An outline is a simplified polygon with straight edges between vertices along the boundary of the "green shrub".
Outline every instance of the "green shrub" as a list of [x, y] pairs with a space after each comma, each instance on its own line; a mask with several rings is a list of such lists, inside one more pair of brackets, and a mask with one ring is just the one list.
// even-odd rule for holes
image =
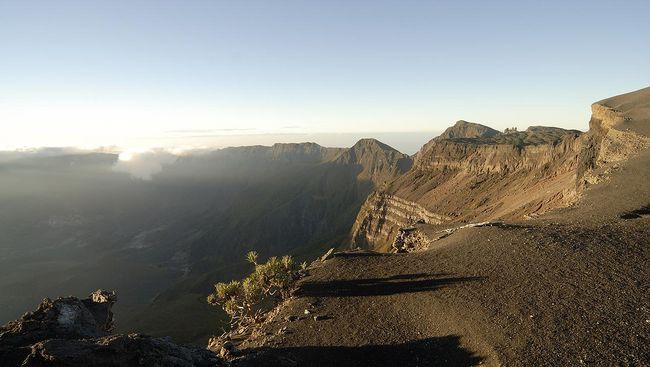
[[219, 306], [231, 317], [231, 326], [244, 325], [258, 322], [265, 311], [290, 295], [291, 289], [299, 276], [299, 268], [291, 256], [285, 256], [281, 258], [273, 257], [269, 258], [266, 263], [258, 264], [258, 254], [252, 250], [246, 256], [246, 260], [255, 266], [253, 272], [241, 281], [234, 280], [228, 283], [215, 283], [214, 292], [207, 297], [207, 302], [212, 305]]

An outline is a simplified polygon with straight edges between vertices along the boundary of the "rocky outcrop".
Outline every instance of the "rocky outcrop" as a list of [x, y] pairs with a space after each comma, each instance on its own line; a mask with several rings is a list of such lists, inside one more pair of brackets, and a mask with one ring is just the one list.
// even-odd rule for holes
[[[616, 106], [619, 99], [616, 97], [595, 103], [591, 106], [592, 114], [589, 124], [590, 129], [585, 137], [578, 170], [579, 184], [595, 184], [607, 178], [611, 166], [625, 160], [650, 146], [650, 139], [643, 131], [649, 124], [642, 125], [640, 129], [634, 129], [635, 124], [648, 116], [632, 116], [634, 111], [624, 111], [610, 106]], [[647, 89], [640, 91], [650, 95]], [[596, 168], [604, 168], [599, 170]]]
[[462, 120], [458, 121], [452, 126], [446, 129], [437, 139], [470, 138], [489, 138], [500, 134], [502, 133], [487, 126]]
[[400, 228], [397, 235], [393, 241], [391, 251], [397, 253], [413, 252], [426, 249], [432, 240], [424, 233], [417, 230], [415, 226], [411, 227]]
[[117, 366], [223, 366], [222, 361], [213, 353], [205, 349], [177, 345], [167, 338], [156, 338], [140, 334], [120, 335], [109, 335], [113, 328], [113, 316], [111, 309], [116, 299], [115, 293], [98, 290], [85, 299], [81, 300], [75, 297], [65, 297], [54, 300], [44, 299], [35, 311], [27, 313], [17, 320], [0, 327], [0, 365], [9, 367], [14, 366]]
[[440, 224], [450, 220], [450, 217], [431, 212], [416, 202], [403, 199], [385, 192], [376, 192], [371, 194], [362, 208], [352, 229], [353, 246], [372, 247], [379, 250], [388, 250], [388, 246], [399, 232], [401, 228], [409, 227], [416, 223]]

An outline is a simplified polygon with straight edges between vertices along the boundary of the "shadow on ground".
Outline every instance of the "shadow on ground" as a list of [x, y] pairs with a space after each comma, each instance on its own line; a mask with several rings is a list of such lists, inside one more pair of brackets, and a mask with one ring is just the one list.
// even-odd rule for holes
[[299, 296], [324, 297], [369, 296], [398, 294], [430, 291], [459, 283], [474, 281], [480, 281], [484, 277], [453, 277], [446, 274], [406, 274], [383, 278], [339, 280], [320, 282], [303, 282], [295, 293]]
[[627, 212], [620, 215], [620, 218], [623, 219], [629, 220], [630, 219], [637, 219], [641, 218], [645, 216], [650, 216], [650, 204], [647, 205], [638, 209]]
[[401, 366], [405, 367], [454, 366], [473, 366], [483, 362], [483, 358], [460, 346], [460, 337], [455, 335], [450, 336], [430, 338], [394, 345], [373, 345], [357, 347], [329, 346], [320, 347], [314, 346], [278, 348], [258, 348], [245, 350], [248, 356], [234, 365], [243, 367], [250, 366], [265, 366], [270, 367], [281, 366], [346, 367], [350, 366], [369, 367], [392, 367]]
[[392, 254], [374, 252], [370, 251], [360, 251], [356, 252], [343, 252], [335, 253], [331, 256], [336, 257], [346, 258], [365, 257], [374, 257], [391, 256]]

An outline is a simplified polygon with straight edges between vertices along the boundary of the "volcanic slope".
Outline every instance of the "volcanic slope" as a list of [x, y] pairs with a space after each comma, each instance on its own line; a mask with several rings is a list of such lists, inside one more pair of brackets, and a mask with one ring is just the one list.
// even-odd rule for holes
[[522, 220], [516, 218], [493, 226], [462, 228], [430, 244], [426, 251], [393, 254], [364, 251], [343, 252], [328, 260], [314, 263], [293, 297], [280, 306], [255, 335], [239, 346], [250, 354], [239, 362], [243, 366], [264, 362], [265, 366], [296, 364], [300, 366], [444, 366], [494, 365], [522, 366], [595, 365], [650, 365], [650, 150], [648, 144], [650, 88], [594, 103], [590, 130], [580, 142], [581, 146], [573, 172], [578, 197], [572, 205]]

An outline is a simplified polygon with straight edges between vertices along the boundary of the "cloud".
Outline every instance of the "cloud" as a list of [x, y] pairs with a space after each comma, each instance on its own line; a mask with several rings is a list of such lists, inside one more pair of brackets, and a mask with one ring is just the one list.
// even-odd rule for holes
[[211, 134], [227, 132], [253, 131], [258, 130], [255, 128], [222, 128], [220, 129], [191, 129], [171, 130], [165, 131], [165, 133], [174, 134]]
[[178, 158], [177, 156], [166, 151], [160, 150], [156, 150], [152, 151], [141, 152], [133, 151], [123, 151], [120, 155], [123, 159], [118, 160], [112, 167], [113, 171], [129, 173], [131, 177], [146, 180], [151, 180], [153, 176], [163, 170], [164, 165], [173, 164]]

